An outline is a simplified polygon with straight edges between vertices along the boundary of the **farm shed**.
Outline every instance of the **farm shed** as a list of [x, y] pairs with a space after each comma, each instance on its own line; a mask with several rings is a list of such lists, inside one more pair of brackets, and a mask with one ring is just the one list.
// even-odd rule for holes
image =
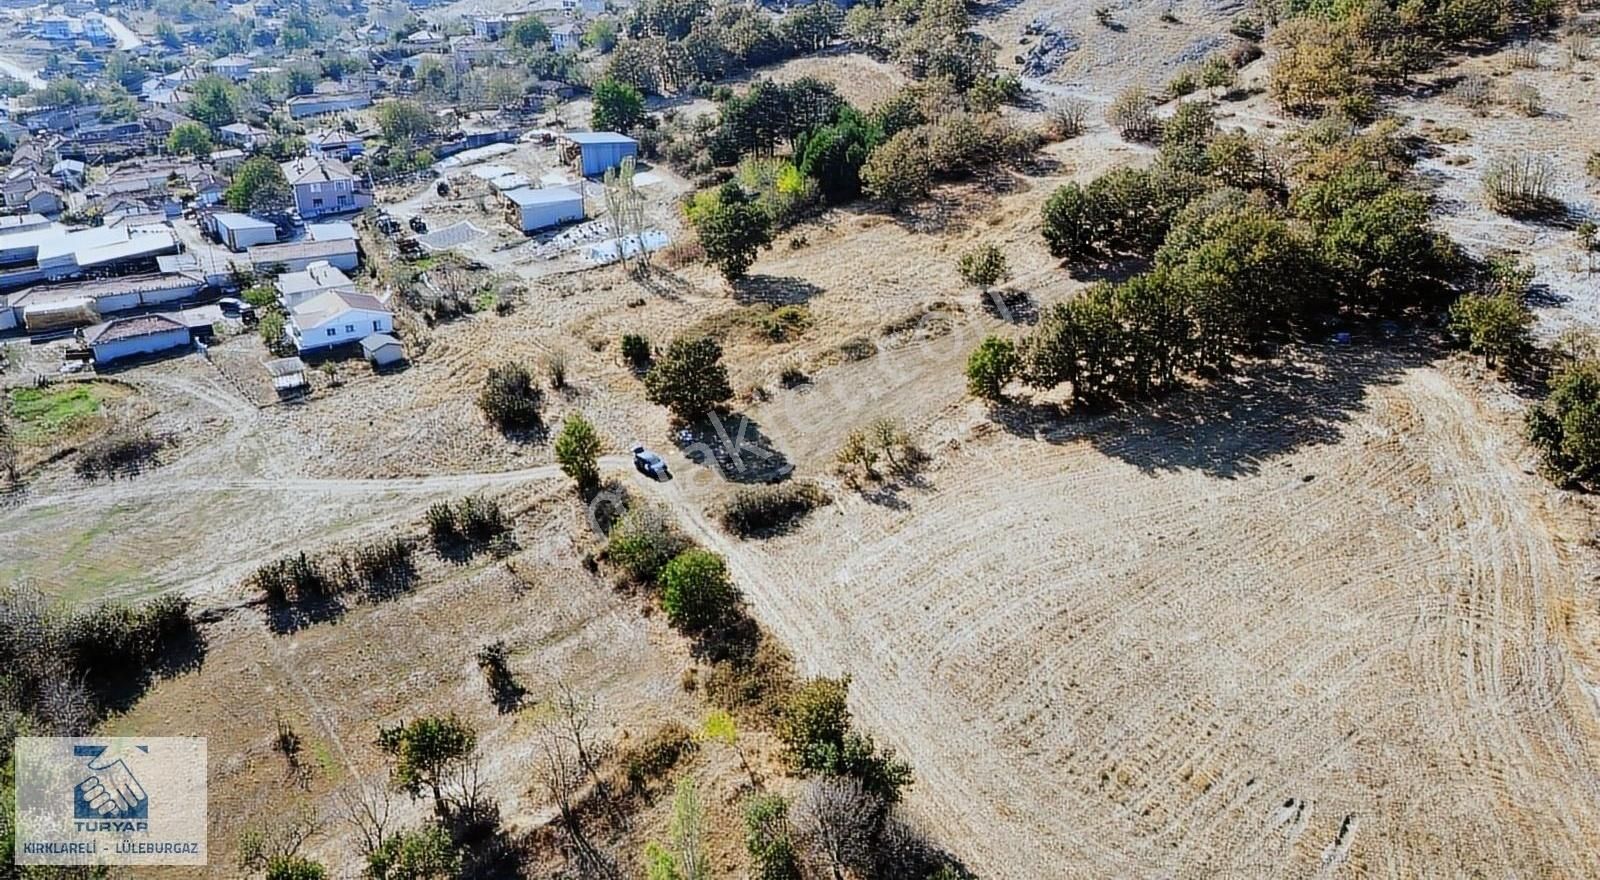
[[83, 341], [91, 348], [97, 365], [109, 364], [125, 358], [185, 347], [191, 344], [191, 327], [185, 322], [163, 314], [148, 314], [114, 319], [82, 330]]
[[581, 175], [587, 177], [598, 176], [620, 164], [624, 158], [636, 156], [638, 144], [633, 138], [614, 132], [573, 132], [560, 135], [563, 158]]
[[271, 222], [240, 213], [220, 212], [213, 216], [216, 238], [232, 252], [246, 252], [251, 246], [273, 243], [278, 239], [276, 225]]
[[276, 392], [282, 396], [302, 391], [309, 386], [305, 375], [306, 365], [299, 357], [288, 357], [267, 361], [265, 365]]
[[563, 223], [583, 219], [585, 215], [584, 198], [580, 192], [562, 187], [535, 189], [524, 187], [504, 192], [507, 203], [507, 220], [525, 234], [559, 225]]
[[311, 240], [307, 239], [293, 242], [261, 245], [250, 248], [248, 253], [253, 269], [258, 272], [274, 269], [281, 271], [303, 271], [313, 262], [324, 261], [344, 271], [352, 271], [357, 268], [359, 261], [358, 243], [353, 239], [341, 240]]
[[405, 360], [405, 352], [402, 343], [393, 336], [385, 333], [377, 333], [364, 338], [361, 343], [363, 354], [377, 369], [392, 366]]

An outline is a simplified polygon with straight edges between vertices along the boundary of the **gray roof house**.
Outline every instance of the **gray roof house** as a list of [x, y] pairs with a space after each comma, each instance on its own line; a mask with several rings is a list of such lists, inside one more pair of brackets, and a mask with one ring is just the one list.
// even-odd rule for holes
[[353, 212], [372, 205], [372, 195], [363, 181], [356, 177], [345, 164], [335, 159], [317, 156], [307, 156], [284, 163], [281, 169], [294, 192], [296, 208], [303, 219], [309, 220], [327, 215]]

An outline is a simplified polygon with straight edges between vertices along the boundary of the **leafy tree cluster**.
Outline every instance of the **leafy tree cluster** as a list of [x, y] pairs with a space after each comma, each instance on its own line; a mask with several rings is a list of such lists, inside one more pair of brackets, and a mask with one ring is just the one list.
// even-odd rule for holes
[[529, 366], [520, 362], [509, 362], [489, 370], [478, 398], [478, 405], [491, 422], [504, 431], [537, 429], [542, 423], [541, 410], [543, 395]]
[[912, 782], [912, 769], [889, 748], [878, 746], [871, 736], [854, 730], [848, 703], [849, 678], [816, 678], [800, 684], [790, 695], [779, 718], [776, 733], [784, 749], [784, 757], [791, 770], [801, 775], [839, 776], [859, 780], [864, 789], [888, 803], [898, 802], [903, 789]]
[[224, 192], [224, 199], [232, 210], [261, 214], [270, 214], [286, 210], [293, 202], [293, 193], [278, 163], [264, 156], [255, 156], [247, 160], [239, 166], [230, 185]]
[[836, 4], [829, 2], [798, 5], [776, 19], [761, 8], [736, 4], [713, 4], [706, 0], [646, 0], [635, 7], [622, 27], [627, 37], [614, 48], [606, 75], [650, 93], [663, 94], [693, 89], [707, 92], [709, 84], [741, 70], [763, 66], [827, 46], [841, 33], [844, 16]]
[[1009, 361], [998, 344], [986, 345], [969, 365], [969, 379], [978, 393], [995, 394], [1013, 374], [1000, 369], [1010, 363], [1016, 375], [1037, 389], [1069, 383], [1079, 400], [1147, 394], [1172, 387], [1186, 371], [1228, 369], [1234, 357], [1325, 313], [1389, 314], [1436, 303], [1460, 267], [1452, 246], [1430, 226], [1427, 199], [1383, 166], [1387, 135], [1315, 134], [1304, 142], [1298, 185], [1287, 197], [1265, 176], [1248, 190], [1225, 184], [1232, 176], [1219, 170], [1217, 146], [1226, 142], [1210, 126], [1189, 122], [1187, 136], [1164, 136], [1161, 156], [1150, 170], [1118, 169], [1084, 186], [1064, 185], [1043, 206], [1044, 235], [1053, 253], [1075, 263], [1137, 257], [1153, 260], [1150, 270], [1119, 284], [1103, 283], [1049, 311]]
[[856, 4], [846, 15], [844, 30], [855, 44], [897, 62], [912, 76], [919, 79], [945, 79], [963, 92], [992, 78], [995, 68], [995, 44], [972, 31], [970, 14], [963, 0], [883, 0]]
[[1279, 54], [1268, 88], [1272, 96], [1286, 111], [1314, 116], [1335, 108], [1359, 117], [1372, 113], [1376, 89], [1393, 86], [1435, 64], [1446, 49], [1500, 42], [1521, 27], [1542, 27], [1553, 19], [1561, 7], [1555, 0], [1423, 0], [1396, 5], [1379, 0], [1286, 0], [1274, 11], [1283, 19], [1270, 38]]

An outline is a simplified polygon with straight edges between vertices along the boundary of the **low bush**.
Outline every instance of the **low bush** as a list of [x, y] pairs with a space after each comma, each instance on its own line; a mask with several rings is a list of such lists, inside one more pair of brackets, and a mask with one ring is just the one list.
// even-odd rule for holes
[[717, 627], [729, 619], [738, 609], [741, 597], [731, 578], [724, 559], [712, 551], [695, 548], [681, 552], [663, 567], [658, 575], [662, 607], [671, 623], [682, 630], [701, 631]]
[[1483, 194], [1489, 207], [1499, 213], [1519, 219], [1540, 219], [1565, 214], [1565, 206], [1553, 194], [1555, 170], [1548, 160], [1539, 156], [1521, 155], [1492, 159], [1486, 166], [1482, 176]]
[[1154, 141], [1159, 132], [1159, 124], [1155, 116], [1155, 103], [1143, 89], [1132, 87], [1120, 93], [1106, 111], [1106, 122], [1126, 140], [1140, 142]]
[[427, 510], [426, 519], [432, 541], [437, 549], [448, 550], [464, 545], [483, 545], [499, 540], [509, 532], [511, 527], [498, 502], [479, 496], [470, 496], [452, 504], [438, 501]]
[[489, 370], [478, 400], [479, 406], [491, 423], [503, 430], [527, 430], [539, 427], [541, 420], [542, 393], [538, 387], [531, 370], [523, 363], [508, 363]]
[[814, 483], [799, 481], [742, 487], [720, 505], [715, 514], [717, 519], [726, 530], [741, 537], [774, 533], [791, 528], [816, 508], [830, 503], [829, 495]]
[[639, 373], [648, 370], [652, 357], [650, 344], [646, 336], [635, 334], [624, 334], [621, 338], [620, 348], [622, 356], [632, 369]]
[[604, 552], [606, 559], [616, 566], [634, 583], [653, 584], [661, 569], [673, 558], [693, 545], [677, 526], [670, 513], [659, 507], [650, 505], [636, 505], [629, 508], [612, 528]]
[[1542, 404], [1529, 410], [1527, 417], [1527, 428], [1530, 442], [1541, 452], [1543, 468], [1549, 476], [1562, 483], [1592, 486], [1600, 473], [1600, 360], [1583, 358], [1565, 367], [1552, 381], [1549, 396]]

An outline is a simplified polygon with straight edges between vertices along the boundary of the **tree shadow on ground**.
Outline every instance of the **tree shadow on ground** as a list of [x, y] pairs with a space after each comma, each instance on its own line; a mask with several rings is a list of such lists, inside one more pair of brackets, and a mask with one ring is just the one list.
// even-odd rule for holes
[[707, 294], [674, 272], [658, 266], [652, 266], [642, 271], [631, 273], [630, 277], [645, 291], [672, 302], [681, 302], [690, 297], [703, 296]]
[[318, 624], [332, 622], [340, 619], [348, 612], [348, 606], [338, 595], [325, 598], [284, 603], [268, 603], [266, 614], [269, 631], [276, 635], [291, 634]]
[[980, 297], [986, 314], [1011, 324], [1036, 325], [1040, 317], [1039, 304], [1030, 292], [1021, 290], [1003, 290], [995, 289]]
[[824, 292], [822, 288], [806, 280], [790, 276], [752, 275], [741, 279], [732, 286], [732, 299], [742, 304], [768, 303], [775, 306], [803, 304]]
[[726, 480], [737, 483], [771, 483], [787, 479], [793, 470], [793, 465], [754, 419], [743, 413], [713, 412], [677, 434], [674, 441], [682, 453], [692, 462], [715, 471]]
[[87, 681], [99, 706], [108, 713], [118, 713], [130, 710], [156, 682], [199, 670], [203, 665], [209, 649], [208, 639], [198, 625], [180, 634], [175, 634], [164, 640], [148, 668], [125, 670], [100, 670]]
[[1436, 341], [1419, 339], [1386, 344], [1312, 345], [1297, 348], [1287, 362], [1257, 365], [1150, 403], [1137, 403], [1112, 413], [1071, 413], [1046, 404], [1010, 404], [992, 409], [992, 418], [1010, 433], [1055, 444], [1087, 441], [1104, 453], [1151, 473], [1191, 470], [1229, 479], [1257, 474], [1265, 463], [1305, 447], [1337, 443], [1372, 387], [1395, 384], [1403, 372], [1432, 362], [1442, 354]]
[[1099, 282], [1122, 283], [1137, 275], [1147, 272], [1152, 267], [1149, 260], [1137, 257], [1131, 257], [1109, 262], [1086, 265], [1075, 264], [1068, 266], [1069, 275], [1075, 280], [1086, 282]]

